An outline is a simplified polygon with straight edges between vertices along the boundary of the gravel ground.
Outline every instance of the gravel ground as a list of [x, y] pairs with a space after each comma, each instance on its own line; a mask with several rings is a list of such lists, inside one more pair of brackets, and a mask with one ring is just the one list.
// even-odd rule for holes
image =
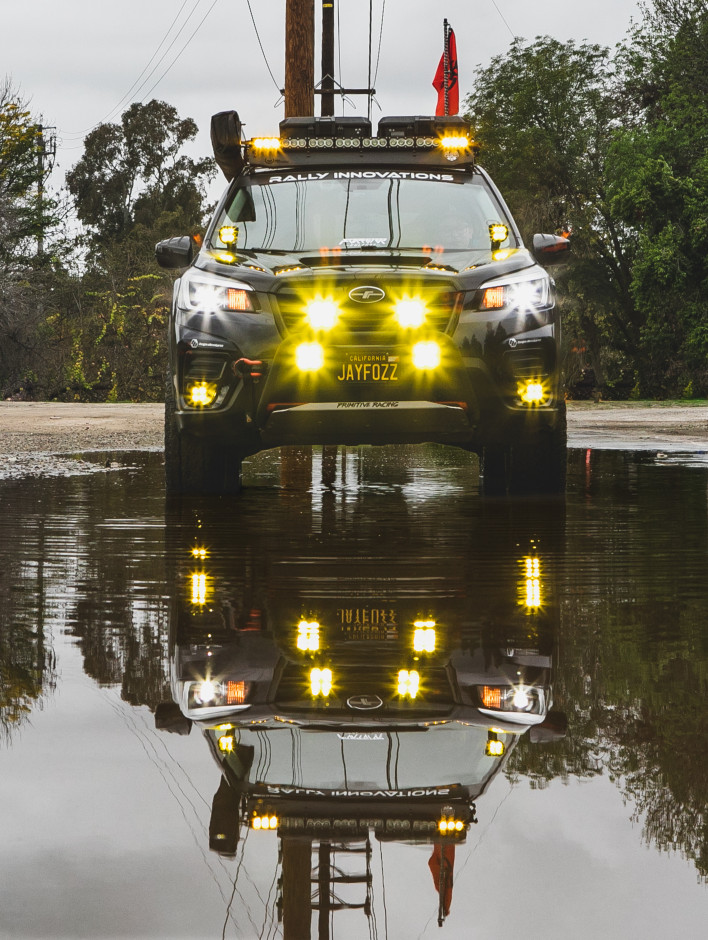
[[[163, 450], [163, 406], [159, 404], [99, 404], [0, 402], [0, 479], [93, 472], [125, 466], [113, 456], [125, 452]], [[570, 402], [568, 412], [569, 446], [576, 447], [697, 453], [708, 452], [708, 404]], [[97, 461], [96, 454], [107, 456]], [[94, 454], [93, 460], [81, 459]]]

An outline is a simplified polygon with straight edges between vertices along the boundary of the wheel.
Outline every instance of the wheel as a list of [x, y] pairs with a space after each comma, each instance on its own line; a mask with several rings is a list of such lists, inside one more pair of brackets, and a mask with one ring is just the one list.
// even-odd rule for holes
[[166, 490], [168, 494], [226, 495], [239, 493], [241, 484], [241, 464], [247, 452], [237, 444], [200, 438], [180, 431], [176, 420], [174, 397], [171, 380], [169, 376], [166, 385], [165, 408], [165, 474]]
[[549, 427], [536, 424], [526, 428], [512, 444], [508, 489], [510, 495], [562, 495], [565, 491], [567, 455], [567, 434], [565, 401], [560, 405], [558, 417], [555, 426]]
[[565, 492], [567, 448], [566, 407], [564, 401], [560, 406], [556, 424], [552, 427], [543, 426], [536, 421], [531, 421], [517, 432], [517, 436], [509, 443], [494, 443], [483, 446], [481, 460], [482, 492], [485, 496], [560, 495]]
[[480, 458], [481, 484], [482, 493], [486, 496], [506, 496], [509, 480], [509, 472], [511, 456], [511, 450], [508, 445], [500, 444], [488, 444], [483, 447]]

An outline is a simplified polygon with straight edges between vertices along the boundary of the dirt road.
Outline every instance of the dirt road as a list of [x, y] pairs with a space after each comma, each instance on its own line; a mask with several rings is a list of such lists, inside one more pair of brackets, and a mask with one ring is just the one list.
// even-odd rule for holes
[[[160, 451], [163, 445], [163, 406], [159, 404], [95, 404], [0, 402], [0, 478], [68, 472], [67, 460], [71, 460], [74, 472], [97, 468], [95, 460], [88, 465], [81, 461], [81, 456], [90, 453], [147, 450]], [[708, 405], [665, 403], [614, 403], [570, 402], [568, 410], [569, 446], [615, 449], [700, 452], [708, 450]]]

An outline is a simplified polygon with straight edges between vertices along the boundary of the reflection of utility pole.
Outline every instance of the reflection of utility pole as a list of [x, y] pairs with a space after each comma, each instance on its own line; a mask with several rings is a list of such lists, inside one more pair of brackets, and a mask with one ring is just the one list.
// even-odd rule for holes
[[37, 198], [38, 221], [37, 252], [38, 258], [44, 254], [44, 216], [43, 212], [44, 180], [51, 172], [56, 154], [56, 136], [54, 127], [44, 127], [40, 123], [37, 127], [37, 138], [36, 142], [37, 152], [37, 177], [38, 181]]
[[322, 20], [321, 81], [321, 116], [333, 116], [335, 112], [334, 107], [334, 0], [322, 0]]

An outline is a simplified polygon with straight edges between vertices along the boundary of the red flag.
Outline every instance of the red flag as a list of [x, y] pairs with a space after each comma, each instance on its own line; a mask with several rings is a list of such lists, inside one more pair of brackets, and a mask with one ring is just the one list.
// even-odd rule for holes
[[435, 116], [453, 115], [458, 113], [459, 109], [458, 64], [454, 31], [450, 28], [447, 34], [447, 55], [448, 59], [447, 80], [447, 111], [445, 107], [445, 51], [441, 58], [432, 84], [439, 94], [436, 109]]
[[455, 858], [455, 843], [449, 843], [442, 847], [439, 843], [435, 843], [432, 855], [429, 860], [428, 865], [433, 877], [435, 887], [439, 894], [441, 913], [445, 916], [449, 915], [452, 897], [453, 883], [453, 873]]

